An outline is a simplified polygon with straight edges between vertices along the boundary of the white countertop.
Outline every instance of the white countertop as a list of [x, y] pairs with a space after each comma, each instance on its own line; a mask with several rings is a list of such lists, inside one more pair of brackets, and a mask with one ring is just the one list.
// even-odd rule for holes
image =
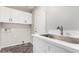
[[40, 37], [38, 38], [43, 38], [44, 41], [45, 39], [48, 43], [52, 44], [56, 44], [55, 45], [65, 49], [72, 52], [79, 53], [79, 44], [75, 44], [66, 42], [59, 40], [53, 40], [53, 39], [42, 36], [39, 34], [34, 34], [31, 36]]

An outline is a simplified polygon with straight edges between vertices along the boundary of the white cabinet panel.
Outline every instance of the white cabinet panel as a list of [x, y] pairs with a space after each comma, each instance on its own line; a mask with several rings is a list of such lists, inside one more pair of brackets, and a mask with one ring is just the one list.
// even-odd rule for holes
[[12, 16], [14, 23], [22, 23], [23, 19], [24, 19], [22, 13], [20, 11], [16, 10], [12, 10]]
[[48, 47], [48, 52], [51, 53], [70, 53], [70, 52], [64, 49], [54, 45], [49, 44]]
[[70, 53], [72, 52], [65, 49], [55, 45], [49, 43], [41, 38], [35, 37], [33, 39], [33, 52], [36, 53]]
[[32, 24], [32, 14], [30, 14], [26, 13], [25, 16], [25, 21], [24, 19], [25, 23], [30, 24]]
[[2, 7], [0, 7], [0, 22], [9, 22], [11, 19], [11, 12], [12, 12], [10, 8]]
[[6, 7], [0, 7], [0, 22], [15, 23], [24, 24], [32, 24], [32, 14], [30, 13], [25, 12], [14, 9], [13, 9]]
[[33, 49], [34, 47], [33, 52], [42, 53], [47, 53], [48, 52], [48, 48], [47, 43], [46, 43], [39, 38], [40, 39], [36, 38], [33, 38]]
[[32, 14], [31, 13], [27, 13], [22, 11], [16, 10], [12, 10], [12, 16], [14, 17], [12, 17], [14, 21], [14, 23], [18, 23], [25, 24], [32, 24]]
[[46, 7], [37, 7], [33, 12], [34, 25], [34, 33], [46, 33]]

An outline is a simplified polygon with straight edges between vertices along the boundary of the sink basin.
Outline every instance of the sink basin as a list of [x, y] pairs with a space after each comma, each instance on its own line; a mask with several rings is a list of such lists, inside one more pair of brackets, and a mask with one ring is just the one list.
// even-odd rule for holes
[[79, 44], [79, 38], [76, 38], [68, 37], [60, 35], [57, 35], [45, 34], [40, 35], [42, 36], [54, 39], [60, 40], [71, 43], [75, 44]]

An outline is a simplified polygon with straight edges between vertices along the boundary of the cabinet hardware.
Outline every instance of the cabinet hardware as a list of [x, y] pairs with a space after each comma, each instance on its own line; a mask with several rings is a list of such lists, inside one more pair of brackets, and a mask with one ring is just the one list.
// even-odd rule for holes
[[12, 21], [12, 18], [9, 18], [9, 21]]

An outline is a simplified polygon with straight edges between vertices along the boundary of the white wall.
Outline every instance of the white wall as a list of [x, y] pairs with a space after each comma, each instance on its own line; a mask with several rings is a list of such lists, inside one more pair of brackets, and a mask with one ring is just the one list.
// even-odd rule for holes
[[[32, 41], [30, 39], [30, 25], [26, 25], [14, 24], [2, 24], [1, 27], [1, 33], [0, 31], [1, 36], [0, 43], [1, 41], [0, 45], [1, 43], [1, 47], [5, 47], [15, 45], [23, 43], [21, 42], [23, 41], [28, 42]], [[7, 31], [4, 30], [7, 28]]]
[[0, 47], [1, 45], [1, 23], [0, 25]]
[[46, 7], [42, 6], [43, 7], [37, 7], [33, 10], [32, 15], [33, 13], [33, 23], [34, 33], [45, 33], [46, 31]]
[[73, 6], [67, 6], [69, 7], [65, 6], [61, 6], [63, 7], [57, 6], [50, 6], [52, 7], [47, 7], [47, 29], [50, 30], [54, 30], [52, 29], [56, 30], [56, 27], [60, 25], [62, 25], [64, 28], [64, 30], [77, 30], [78, 32], [79, 28], [79, 7], [77, 6], [71, 7]]

